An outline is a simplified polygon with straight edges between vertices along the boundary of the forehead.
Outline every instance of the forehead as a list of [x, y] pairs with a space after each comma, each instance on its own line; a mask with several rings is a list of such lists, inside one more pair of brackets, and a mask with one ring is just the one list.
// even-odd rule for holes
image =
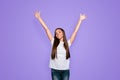
[[56, 32], [58, 32], [63, 31], [61, 29], [57, 29]]

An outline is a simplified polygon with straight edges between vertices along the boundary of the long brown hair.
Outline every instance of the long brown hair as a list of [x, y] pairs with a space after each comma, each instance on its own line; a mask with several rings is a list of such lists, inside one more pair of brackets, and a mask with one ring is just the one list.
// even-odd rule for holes
[[57, 46], [59, 45], [60, 41], [56, 36], [56, 30], [59, 29], [63, 32], [63, 37], [64, 47], [66, 51], [66, 59], [70, 58], [70, 55], [68, 43], [66, 38], [65, 31], [61, 28], [56, 28], [55, 32], [54, 33], [54, 40], [52, 49], [51, 58], [54, 59], [56, 59], [54, 58], [58, 56], [56, 55], [57, 53]]

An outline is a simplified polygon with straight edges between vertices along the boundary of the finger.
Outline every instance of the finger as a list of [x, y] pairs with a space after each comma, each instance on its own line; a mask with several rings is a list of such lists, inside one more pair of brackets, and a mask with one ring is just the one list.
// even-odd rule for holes
[[40, 15], [40, 10], [39, 13]]
[[85, 14], [83, 15], [86, 17], [87, 17]]
[[86, 14], [85, 16], [85, 20], [87, 18]]
[[37, 12], [35, 10], [34, 14], [35, 16]]
[[81, 16], [81, 13], [80, 14]]

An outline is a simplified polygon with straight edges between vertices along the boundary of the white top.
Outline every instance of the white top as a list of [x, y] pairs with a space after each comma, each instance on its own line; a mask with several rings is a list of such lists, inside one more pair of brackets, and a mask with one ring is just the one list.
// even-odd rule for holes
[[[50, 60], [49, 67], [54, 69], [61, 70], [68, 70], [69, 68], [70, 58], [68, 59], [66, 59], [66, 51], [63, 44], [65, 43], [62, 41], [61, 40], [57, 48], [57, 59], [55, 56], [55, 59], [51, 59], [51, 55], [50, 58]], [[70, 40], [68, 40], [68, 45], [70, 48], [71, 45]], [[52, 47], [53, 45], [54, 39], [54, 37], [51, 41]]]

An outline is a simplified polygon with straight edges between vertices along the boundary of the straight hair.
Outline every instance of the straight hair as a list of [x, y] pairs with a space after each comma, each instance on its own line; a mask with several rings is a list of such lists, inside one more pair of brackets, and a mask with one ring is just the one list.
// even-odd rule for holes
[[63, 37], [64, 47], [66, 51], [66, 59], [70, 58], [70, 55], [68, 43], [66, 38], [65, 31], [61, 28], [56, 28], [54, 34], [54, 40], [52, 48], [51, 58], [54, 59], [55, 59], [55, 56], [57, 59], [57, 46], [59, 45], [60, 41], [56, 36], [56, 30], [59, 29], [63, 32]]

